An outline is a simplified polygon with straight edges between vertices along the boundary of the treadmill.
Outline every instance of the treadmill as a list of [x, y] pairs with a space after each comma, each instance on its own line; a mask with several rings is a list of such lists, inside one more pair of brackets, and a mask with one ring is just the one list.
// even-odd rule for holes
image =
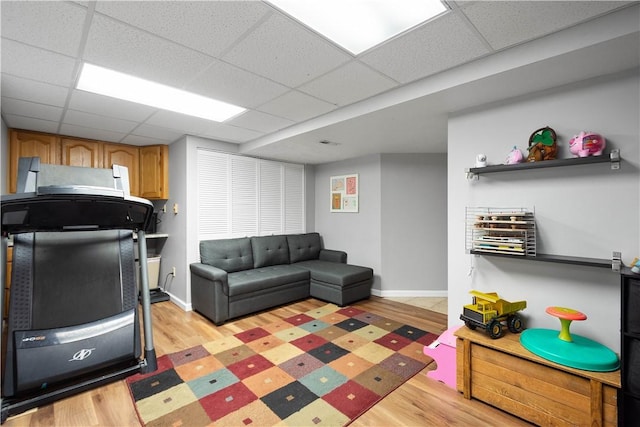
[[[111, 170], [40, 164], [39, 158], [19, 158], [18, 193], [1, 197], [1, 229], [2, 235], [0, 277], [6, 278], [7, 246], [12, 238], [13, 251], [10, 305], [6, 323], [6, 349], [0, 348], [4, 355], [1, 403], [1, 422], [14, 415], [137, 373], [148, 373], [157, 370], [157, 360], [153, 343], [145, 232], [152, 219], [153, 207], [150, 201], [129, 195], [128, 168], [114, 165]], [[137, 232], [137, 245], [140, 270], [140, 298], [136, 278], [134, 232]], [[142, 311], [144, 350], [142, 355], [139, 317]], [[0, 292], [0, 308], [4, 311], [4, 292]]]

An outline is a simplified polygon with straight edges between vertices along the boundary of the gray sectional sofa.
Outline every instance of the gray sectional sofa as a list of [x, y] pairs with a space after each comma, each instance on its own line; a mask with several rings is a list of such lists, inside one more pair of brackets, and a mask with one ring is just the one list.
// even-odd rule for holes
[[312, 296], [342, 306], [370, 297], [374, 274], [371, 268], [346, 264], [347, 254], [343, 251], [322, 249], [320, 236], [317, 232], [304, 234], [264, 236], [200, 241], [200, 263], [190, 264], [192, 308], [219, 325], [230, 319]]

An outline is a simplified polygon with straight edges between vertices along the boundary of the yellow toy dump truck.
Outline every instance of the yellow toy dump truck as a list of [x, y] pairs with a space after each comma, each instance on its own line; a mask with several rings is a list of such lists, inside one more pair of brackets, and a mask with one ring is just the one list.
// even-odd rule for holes
[[509, 302], [500, 298], [497, 293], [484, 293], [473, 290], [469, 293], [473, 295], [473, 303], [463, 307], [463, 313], [460, 317], [468, 328], [473, 329], [480, 328], [484, 329], [489, 336], [494, 339], [501, 337], [503, 334], [502, 322], [506, 322], [508, 329], [513, 333], [518, 333], [524, 330], [524, 323], [521, 317], [517, 312], [526, 308], [526, 301]]

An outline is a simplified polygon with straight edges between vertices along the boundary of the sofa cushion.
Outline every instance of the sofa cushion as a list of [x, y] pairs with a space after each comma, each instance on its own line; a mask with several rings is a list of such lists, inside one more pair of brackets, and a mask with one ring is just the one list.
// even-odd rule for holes
[[288, 242], [290, 259], [291, 263], [309, 260], [317, 260], [321, 249], [321, 241], [319, 233], [304, 233], [306, 234], [287, 235], [286, 237]]
[[200, 250], [201, 262], [224, 270], [229, 273], [253, 268], [253, 257], [250, 238], [236, 238], [234, 239], [208, 240], [200, 242]]
[[342, 286], [346, 286], [373, 279], [373, 271], [371, 268], [347, 264], [337, 263], [319, 260], [308, 260], [294, 265], [305, 268], [309, 270], [313, 281], [317, 281]]
[[305, 269], [289, 265], [277, 265], [235, 272], [228, 275], [229, 292], [229, 296], [232, 297], [262, 290], [290, 284], [298, 282], [306, 282], [308, 287], [309, 275], [309, 271]]
[[289, 264], [289, 251], [286, 237], [283, 235], [276, 235], [274, 236], [265, 236], [251, 237], [251, 243], [253, 254], [254, 268], [258, 268], [268, 266], [285, 264]]

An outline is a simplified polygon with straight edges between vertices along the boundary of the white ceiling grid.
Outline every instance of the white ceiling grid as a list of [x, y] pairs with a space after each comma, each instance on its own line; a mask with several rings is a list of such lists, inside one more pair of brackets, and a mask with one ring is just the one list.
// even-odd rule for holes
[[[11, 127], [138, 145], [170, 143], [186, 134], [237, 144], [240, 152], [302, 163], [319, 163], [378, 152], [446, 152], [446, 97], [442, 94], [422, 102], [402, 102], [403, 108], [393, 102], [429, 79], [444, 79], [443, 74], [500, 52], [630, 7], [629, 12], [638, 15], [638, 2], [608, 1], [446, 1], [451, 10], [355, 57], [264, 1], [77, 1], [0, 1], [1, 29], [1, 104], [3, 121]], [[75, 90], [74, 86], [83, 61], [180, 88], [247, 108], [246, 112], [221, 124]], [[334, 140], [340, 144], [329, 147], [317, 144], [322, 139]], [[621, 66], [635, 65], [633, 54], [630, 60], [620, 61]], [[502, 97], [514, 96], [506, 90]]]

